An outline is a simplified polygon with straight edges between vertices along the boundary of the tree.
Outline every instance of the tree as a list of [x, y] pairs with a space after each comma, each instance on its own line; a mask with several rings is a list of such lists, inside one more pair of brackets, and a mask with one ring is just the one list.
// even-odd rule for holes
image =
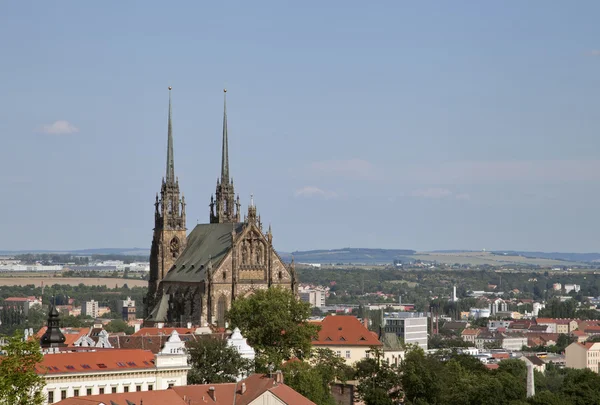
[[390, 405], [399, 404], [403, 397], [401, 376], [398, 368], [389, 364], [383, 360], [383, 351], [373, 346], [369, 351], [369, 358], [359, 361], [356, 366], [358, 380], [359, 378], [358, 393], [366, 405]]
[[237, 299], [233, 302], [231, 308], [227, 314], [227, 318], [232, 328], [237, 326], [257, 353], [257, 367], [264, 370], [269, 362], [276, 367], [284, 361], [294, 357], [301, 359], [309, 357], [312, 347], [311, 340], [317, 337], [319, 327], [306, 321], [310, 315], [310, 305], [297, 299], [292, 291], [275, 287], [264, 290], [259, 290], [249, 297]]
[[3, 347], [5, 353], [0, 364], [0, 404], [5, 405], [41, 405], [45, 399], [42, 391], [45, 384], [45, 380], [43, 376], [37, 374], [36, 367], [43, 359], [40, 349], [39, 341], [36, 339], [23, 340], [23, 333], [17, 330], [12, 337], [9, 337], [7, 345]]
[[107, 332], [114, 333], [125, 332], [123, 333], [129, 334], [133, 334], [134, 332], [134, 328], [130, 326], [124, 320], [118, 319], [116, 319], [111, 321], [107, 324], [105, 328]]
[[329, 385], [317, 367], [312, 367], [309, 363], [298, 360], [290, 360], [282, 368], [285, 383], [296, 391], [317, 404], [322, 405], [335, 405], [335, 402], [331, 394]]
[[187, 350], [190, 357], [190, 363], [192, 367], [188, 374], [188, 384], [205, 384], [235, 382], [237, 377], [249, 375], [252, 371], [253, 365], [250, 360], [242, 358], [239, 352], [234, 348], [227, 345], [227, 341], [223, 339], [213, 338], [206, 338], [190, 343]]

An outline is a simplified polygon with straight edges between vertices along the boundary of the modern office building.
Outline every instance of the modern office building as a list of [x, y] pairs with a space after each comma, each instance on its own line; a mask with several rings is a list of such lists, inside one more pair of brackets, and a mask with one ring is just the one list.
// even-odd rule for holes
[[416, 344], [424, 350], [428, 349], [427, 343], [428, 341], [428, 318], [426, 313], [408, 312], [397, 312], [393, 313], [384, 313], [383, 325], [385, 333], [395, 333], [398, 337], [402, 339], [405, 344]]

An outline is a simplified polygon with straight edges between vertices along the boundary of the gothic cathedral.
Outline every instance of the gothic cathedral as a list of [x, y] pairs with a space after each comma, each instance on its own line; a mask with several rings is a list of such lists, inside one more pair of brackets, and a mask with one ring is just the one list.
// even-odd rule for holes
[[155, 225], [151, 249], [149, 287], [145, 305], [146, 314], [145, 325], [153, 325], [160, 322], [173, 326], [183, 326], [189, 322], [198, 326], [212, 325], [225, 326], [225, 314], [234, 299], [252, 294], [254, 290], [278, 286], [296, 291], [297, 279], [293, 262], [286, 266], [273, 247], [273, 237], [270, 225], [267, 233], [263, 232], [262, 224], [252, 199], [243, 221], [240, 221], [241, 206], [239, 196], [235, 196], [233, 181], [229, 171], [226, 98], [224, 106], [221, 164], [221, 176], [217, 183], [215, 195], [210, 198], [209, 224], [198, 224], [188, 236], [186, 232], [185, 198], [180, 194], [179, 183], [174, 171], [174, 158], [172, 124], [171, 97], [169, 87], [169, 103], [166, 177], [162, 181], [161, 190], [155, 201]]

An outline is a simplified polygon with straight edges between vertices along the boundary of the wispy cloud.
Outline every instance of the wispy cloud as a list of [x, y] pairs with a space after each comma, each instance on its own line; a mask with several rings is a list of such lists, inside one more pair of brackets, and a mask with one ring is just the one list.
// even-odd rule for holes
[[465, 193], [456, 194], [450, 190], [446, 188], [428, 188], [422, 189], [415, 190], [409, 193], [409, 196], [414, 197], [420, 198], [437, 199], [447, 199], [466, 200], [470, 200], [470, 195]]
[[374, 179], [381, 174], [381, 170], [367, 160], [359, 159], [347, 159], [345, 160], [330, 160], [314, 162], [309, 165], [310, 170], [320, 175], [330, 175], [350, 178], [360, 180], [367, 180]]
[[337, 193], [330, 191], [324, 190], [320, 188], [313, 186], [306, 186], [296, 190], [294, 194], [297, 197], [302, 197], [309, 198], [318, 197], [322, 198], [329, 199], [337, 197]]
[[70, 134], [79, 132], [79, 129], [69, 122], [65, 120], [59, 120], [49, 124], [45, 125], [41, 128], [41, 132], [48, 134], [59, 135], [66, 134]]

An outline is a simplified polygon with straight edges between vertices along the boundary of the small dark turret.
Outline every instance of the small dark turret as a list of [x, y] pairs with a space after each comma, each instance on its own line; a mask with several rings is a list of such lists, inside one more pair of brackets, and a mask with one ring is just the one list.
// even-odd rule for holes
[[62, 347], [66, 347], [65, 341], [66, 339], [62, 332], [60, 330], [59, 321], [59, 314], [53, 301], [49, 307], [49, 314], [47, 322], [47, 330], [41, 338], [41, 348]]

